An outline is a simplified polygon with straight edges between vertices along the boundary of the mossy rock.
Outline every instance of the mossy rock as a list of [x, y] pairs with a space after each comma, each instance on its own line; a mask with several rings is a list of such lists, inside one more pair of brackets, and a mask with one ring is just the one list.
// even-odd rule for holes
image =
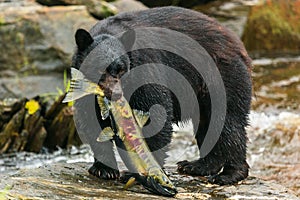
[[268, 0], [265, 4], [257, 6], [252, 7], [249, 13], [248, 19], [242, 38], [246, 48], [253, 57], [262, 56], [266, 56], [275, 57], [279, 55], [294, 54], [299, 56], [300, 46], [300, 0]]

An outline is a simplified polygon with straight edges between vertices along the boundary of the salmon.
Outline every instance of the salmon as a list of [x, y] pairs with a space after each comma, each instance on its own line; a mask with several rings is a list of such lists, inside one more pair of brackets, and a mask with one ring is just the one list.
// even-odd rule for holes
[[[104, 92], [98, 84], [90, 81], [78, 70], [74, 68], [71, 68], [71, 74], [72, 76], [70, 88], [65, 97], [63, 102], [73, 101], [87, 95], [92, 94], [96, 95], [103, 120], [110, 117], [112, 127], [107, 127], [102, 130], [96, 141], [101, 142], [111, 140], [115, 141], [116, 145], [123, 148], [126, 152], [126, 162], [123, 160], [128, 169], [133, 172], [132, 176], [128, 181], [125, 186], [126, 189], [133, 185], [136, 180], [144, 186], [148, 190], [156, 194], [167, 196], [174, 196], [177, 192], [176, 188], [161, 167], [152, 154], [142, 134], [142, 128], [149, 118], [149, 113], [131, 109], [130, 105], [123, 95], [116, 99], [109, 100], [105, 97]], [[120, 83], [116, 83], [116, 87], [121, 87]]]

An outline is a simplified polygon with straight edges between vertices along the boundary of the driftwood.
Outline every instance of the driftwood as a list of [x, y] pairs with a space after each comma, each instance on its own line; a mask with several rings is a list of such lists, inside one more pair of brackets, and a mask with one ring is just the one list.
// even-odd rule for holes
[[28, 100], [29, 99], [23, 99], [18, 101], [12, 100], [0, 101], [0, 153], [23, 151], [40, 152], [42, 147], [46, 147], [50, 150], [54, 150], [58, 147], [65, 148], [71, 145], [80, 145], [81, 143], [76, 131], [73, 119], [72, 107], [62, 103], [63, 95], [51, 105], [49, 109], [47, 109], [47, 104], [43, 103], [44, 99], [39, 97]]
[[69, 145], [77, 145], [79, 144], [78, 137], [75, 137], [76, 130], [75, 129], [75, 125], [73, 120], [73, 116], [72, 107], [68, 106], [65, 105], [67, 104], [62, 104], [61, 102], [65, 96], [61, 96], [58, 101], [57, 101], [51, 106], [50, 110], [46, 113], [45, 118], [47, 121], [45, 124], [48, 134], [44, 143], [46, 147], [52, 149], [56, 147], [56, 146], [65, 147]]

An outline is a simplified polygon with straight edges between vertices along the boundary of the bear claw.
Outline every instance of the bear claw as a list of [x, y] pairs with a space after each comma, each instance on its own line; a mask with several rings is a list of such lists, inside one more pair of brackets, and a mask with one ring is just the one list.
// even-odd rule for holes
[[102, 179], [107, 179], [107, 180], [111, 179], [115, 179], [119, 178], [120, 174], [118, 170], [110, 168], [110, 167], [105, 166], [101, 166], [101, 167], [93, 165], [89, 170], [88, 170], [90, 174]]
[[214, 175], [218, 173], [220, 171], [221, 167], [212, 168], [206, 167], [209, 165], [206, 165], [202, 162], [198, 160], [189, 162], [190, 161], [183, 160], [185, 161], [178, 162], [178, 169], [179, 173], [191, 175], [201, 176], [205, 176]]

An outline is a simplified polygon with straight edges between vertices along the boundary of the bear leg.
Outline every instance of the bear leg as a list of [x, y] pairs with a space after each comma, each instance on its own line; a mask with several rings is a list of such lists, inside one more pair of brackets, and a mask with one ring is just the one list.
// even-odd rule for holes
[[[221, 185], [234, 184], [241, 180], [245, 179], [248, 175], [249, 166], [246, 161], [246, 140], [247, 142], [246, 132], [243, 123], [232, 123], [236, 120], [227, 116], [224, 126], [223, 130], [217, 142], [211, 151], [204, 157], [194, 161], [182, 161], [178, 163], [178, 170], [180, 173], [197, 176], [209, 176], [208, 179], [209, 182]], [[204, 139], [207, 128], [207, 123], [203, 123], [201, 124], [196, 136], [198, 146], [200, 150], [200, 148]]]

